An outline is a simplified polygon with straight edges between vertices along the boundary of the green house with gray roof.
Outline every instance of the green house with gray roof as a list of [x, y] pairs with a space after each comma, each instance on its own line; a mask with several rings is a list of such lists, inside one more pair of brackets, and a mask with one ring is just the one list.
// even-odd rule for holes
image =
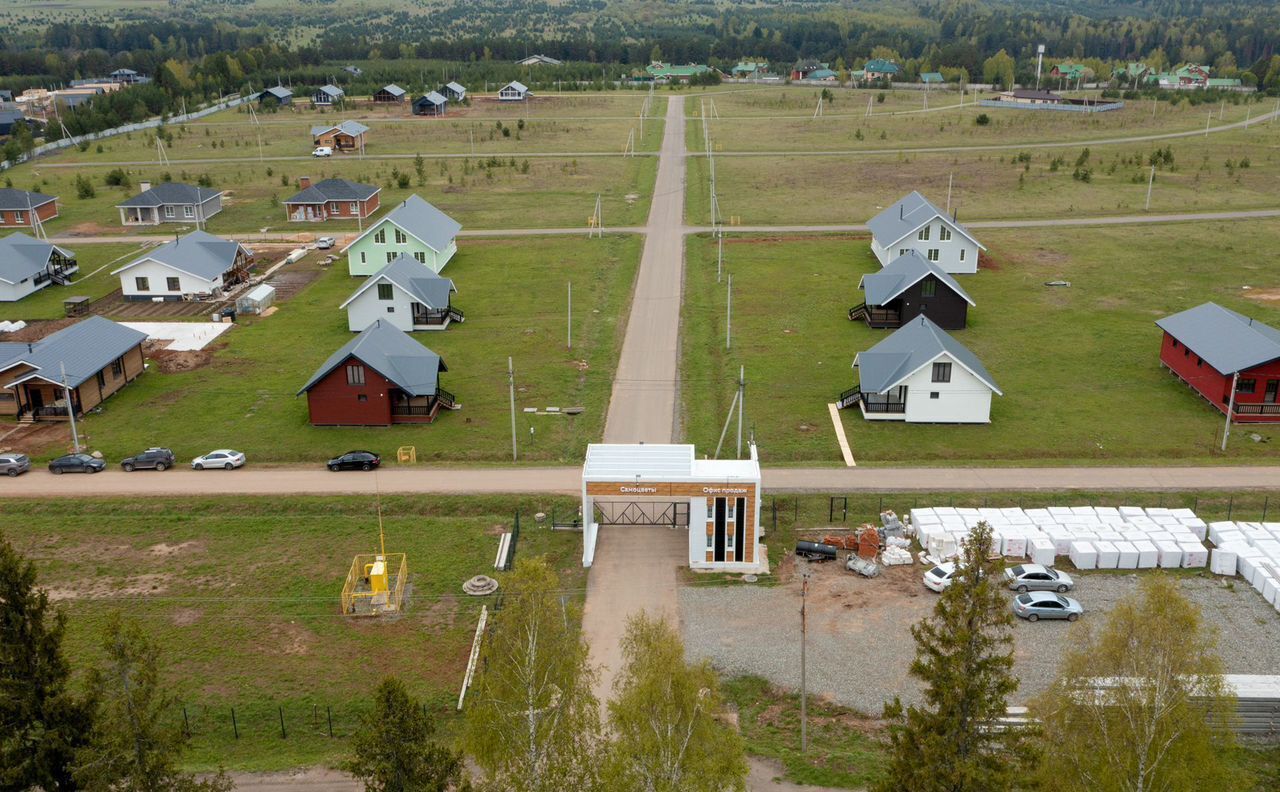
[[401, 256], [407, 256], [438, 274], [457, 252], [456, 237], [461, 228], [459, 223], [417, 195], [411, 195], [408, 199], [372, 225], [343, 250], [348, 256], [349, 273], [353, 276], [364, 277], [374, 275]]

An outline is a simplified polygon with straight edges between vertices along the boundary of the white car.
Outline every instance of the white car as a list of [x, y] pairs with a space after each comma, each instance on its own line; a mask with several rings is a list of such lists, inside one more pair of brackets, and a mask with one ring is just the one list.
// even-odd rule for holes
[[953, 562], [945, 562], [934, 567], [924, 574], [923, 583], [927, 588], [940, 593], [950, 586], [958, 570], [957, 565]]
[[323, 146], [314, 149], [313, 153], [313, 157], [331, 157], [333, 152], [331, 147]]
[[317, 239], [315, 243], [316, 249], [325, 250], [333, 248], [336, 244], [336, 238], [329, 236], [324, 236]]
[[229, 470], [243, 466], [246, 460], [245, 453], [227, 449], [220, 449], [196, 458], [191, 463], [192, 468], [196, 470], [213, 469], [219, 468]]

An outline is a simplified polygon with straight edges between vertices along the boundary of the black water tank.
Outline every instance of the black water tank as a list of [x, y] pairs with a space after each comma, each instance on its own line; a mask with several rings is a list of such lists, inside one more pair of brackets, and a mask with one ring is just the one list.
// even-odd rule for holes
[[822, 561], [835, 559], [837, 556], [837, 548], [833, 546], [807, 541], [797, 541], [795, 548], [796, 555], [802, 557], [812, 560], [818, 560]]

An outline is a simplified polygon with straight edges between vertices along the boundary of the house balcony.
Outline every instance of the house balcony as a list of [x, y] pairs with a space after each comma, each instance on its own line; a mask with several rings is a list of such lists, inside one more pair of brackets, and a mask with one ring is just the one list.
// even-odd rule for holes
[[412, 307], [412, 321], [414, 330], [443, 330], [452, 322], [462, 322], [466, 320], [462, 311], [450, 305], [444, 309], [431, 309], [419, 303], [414, 303]]
[[292, 222], [323, 222], [330, 218], [329, 212], [323, 206], [309, 205], [295, 205], [289, 208], [288, 220]]
[[1234, 421], [1241, 423], [1247, 423], [1280, 422], [1280, 403], [1235, 403], [1234, 408]]
[[441, 388], [437, 388], [435, 396], [417, 397], [407, 397], [402, 393], [398, 394], [391, 408], [391, 422], [395, 424], [416, 423], [429, 423], [433, 422], [441, 409], [456, 409], [456, 401], [453, 394]]
[[868, 393], [861, 391], [860, 385], [840, 393], [836, 403], [839, 410], [858, 405], [865, 419], [874, 420], [896, 420], [906, 412], [906, 387], [898, 387], [886, 394]]

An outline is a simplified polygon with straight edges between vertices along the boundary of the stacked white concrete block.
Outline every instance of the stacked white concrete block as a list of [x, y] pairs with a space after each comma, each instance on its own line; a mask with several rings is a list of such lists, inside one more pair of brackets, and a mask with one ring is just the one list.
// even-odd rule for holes
[[1214, 522], [1208, 526], [1209, 541], [1215, 546], [1210, 557], [1210, 570], [1215, 574], [1241, 577], [1256, 589], [1270, 603], [1280, 610], [1280, 523], [1238, 522]]
[[[1208, 554], [1203, 542], [1211, 528], [1189, 509], [1126, 507], [1057, 506], [1045, 508], [969, 508], [939, 507], [911, 509], [910, 521], [923, 546], [933, 555], [944, 557], [957, 553], [960, 541], [982, 520], [991, 525], [1002, 554], [1010, 558], [1031, 558], [1035, 563], [1052, 564], [1057, 557], [1068, 556], [1079, 569], [1110, 568], [1133, 569], [1207, 566]], [[1280, 535], [1266, 534], [1265, 538], [1255, 532], [1259, 541], [1274, 541], [1280, 554]], [[1237, 538], [1244, 540], [1246, 534], [1242, 530]]]

